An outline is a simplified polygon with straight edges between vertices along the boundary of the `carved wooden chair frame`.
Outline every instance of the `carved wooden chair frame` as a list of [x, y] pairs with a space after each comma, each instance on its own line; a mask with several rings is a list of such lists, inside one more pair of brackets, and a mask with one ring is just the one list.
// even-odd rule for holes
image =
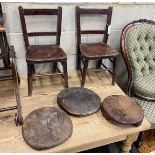
[[[121, 48], [121, 52], [125, 63], [127, 68], [128, 74], [128, 83], [126, 93], [127, 95], [132, 96], [133, 94], [131, 86], [132, 80], [132, 72], [130, 63], [128, 59], [127, 54], [125, 47], [125, 40], [126, 34], [129, 28], [133, 27], [135, 25], [139, 24], [143, 24], [145, 23], [155, 25], [155, 21], [144, 19], [138, 19], [140, 20], [136, 20], [128, 24], [124, 27], [122, 31], [120, 44]], [[144, 99], [143, 96], [142, 98]]]
[[9, 47], [10, 67], [12, 72], [12, 76], [9, 78], [7, 78], [7, 77], [2, 80], [9, 80], [13, 79], [15, 83], [15, 90], [14, 88], [16, 100], [16, 105], [11, 107], [8, 107], [0, 108], [0, 112], [3, 112], [17, 109], [17, 113], [15, 115], [15, 119], [14, 119], [16, 126], [21, 125], [23, 124], [22, 109], [20, 98], [19, 84], [20, 80], [19, 82], [19, 76], [17, 70], [16, 61], [15, 57], [16, 59], [14, 48], [15, 47], [11, 46]]

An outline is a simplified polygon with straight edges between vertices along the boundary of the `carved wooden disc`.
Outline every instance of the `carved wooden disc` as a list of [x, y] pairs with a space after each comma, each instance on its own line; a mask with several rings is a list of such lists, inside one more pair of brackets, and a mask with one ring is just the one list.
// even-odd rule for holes
[[113, 96], [108, 96], [103, 102], [101, 107], [103, 115], [109, 120], [111, 120], [115, 121], [119, 123], [126, 124], [135, 125], [133, 126], [138, 126], [142, 123], [144, 116], [144, 112], [142, 108], [136, 104], [133, 100], [126, 96], [118, 95], [111, 95]]
[[22, 129], [23, 136], [26, 143], [34, 149], [39, 150], [50, 148], [58, 145], [64, 142], [71, 136], [72, 132], [73, 129], [71, 120], [70, 118], [65, 112], [58, 108], [52, 107], [43, 107], [45, 108], [40, 108], [36, 110], [35, 110], [28, 115], [25, 120]]
[[85, 88], [77, 87], [73, 87], [71, 88], [67, 88], [63, 90], [59, 93], [57, 97], [57, 101], [60, 107], [66, 111], [68, 113], [74, 116], [84, 116], [89, 115], [98, 111], [100, 107], [101, 103], [101, 99], [100, 98], [96, 93], [91, 90]]

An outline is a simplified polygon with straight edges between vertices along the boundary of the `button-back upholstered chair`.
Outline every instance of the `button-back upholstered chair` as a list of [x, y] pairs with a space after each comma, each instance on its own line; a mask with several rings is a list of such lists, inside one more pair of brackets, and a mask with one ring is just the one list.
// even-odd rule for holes
[[[63, 68], [63, 75], [65, 82], [65, 87], [68, 87], [68, 83], [67, 64], [67, 57], [65, 53], [59, 45], [60, 45], [61, 28], [62, 14], [62, 8], [60, 7], [57, 8], [59, 9], [23, 9], [20, 5], [19, 9], [19, 13], [22, 27], [24, 40], [25, 41], [26, 51], [26, 60], [28, 68], [28, 95], [31, 96], [32, 94], [32, 76], [35, 72], [34, 64], [39, 63], [46, 63], [53, 62], [53, 70], [51, 71], [55, 72], [58, 71], [60, 75], [60, 70], [57, 66], [58, 61], [59, 62], [62, 64]], [[27, 32], [25, 17], [26, 16], [33, 16], [37, 15], [53, 15], [57, 16], [57, 32]], [[54, 45], [29, 45], [29, 42], [28, 37], [33, 37], [35, 36], [56, 36], [56, 44]], [[51, 16], [49, 16], [50, 19]]]
[[[100, 69], [101, 65], [113, 75], [112, 79], [112, 83], [114, 86], [115, 82], [115, 72], [116, 60], [118, 53], [115, 49], [111, 48], [107, 43], [108, 39], [110, 26], [111, 22], [112, 11], [112, 7], [110, 7], [107, 9], [91, 9], [81, 8], [78, 6], [76, 6], [76, 16], [77, 34], [77, 51], [78, 56], [77, 63], [77, 69], [81, 69], [80, 70], [82, 74], [82, 79], [81, 86], [83, 87], [85, 83], [87, 69], [89, 60], [97, 60], [97, 64], [96, 68], [99, 69]], [[105, 30], [81, 30], [81, 22], [80, 17], [83, 15], [92, 15], [95, 14], [108, 16], [107, 17], [106, 27]], [[97, 43], [81, 43], [81, 35], [84, 34], [104, 34], [104, 37], [103, 42]], [[110, 59], [110, 61], [113, 62], [113, 72], [102, 63], [102, 59], [106, 59], [106, 58]], [[83, 71], [81, 68], [81, 61], [83, 62], [84, 66]], [[111, 58], [113, 59], [112, 61]]]
[[144, 110], [145, 117], [152, 123], [153, 127], [155, 123], [155, 22], [150, 20], [143, 19], [139, 19], [141, 20], [134, 21], [125, 26], [122, 32], [121, 41], [121, 49], [123, 58], [127, 67], [128, 73], [128, 92], [127, 94], [133, 98], [137, 103], [141, 105]]

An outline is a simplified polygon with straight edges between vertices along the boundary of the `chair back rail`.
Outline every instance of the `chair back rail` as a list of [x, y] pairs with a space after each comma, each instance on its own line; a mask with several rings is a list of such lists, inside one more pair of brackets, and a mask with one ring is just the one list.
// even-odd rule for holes
[[[62, 7], [59, 6], [57, 9], [25, 9], [21, 6], [19, 6], [19, 12], [21, 23], [23, 34], [25, 45], [27, 49], [29, 45], [29, 42], [28, 37], [41, 36], [56, 36], [56, 45], [60, 45], [61, 28], [62, 16]], [[27, 32], [26, 22], [25, 20], [25, 16], [33, 16], [36, 15], [56, 15], [57, 17], [57, 32]]]
[[[77, 33], [77, 38], [78, 46], [81, 42], [81, 34], [104, 34], [104, 38], [103, 41], [105, 43], [107, 43], [109, 34], [108, 31], [109, 25], [111, 24], [112, 10], [114, 8], [110, 7], [107, 9], [97, 9], [91, 8], [87, 9], [85, 8], [81, 8], [78, 6], [76, 6], [76, 17]], [[106, 15], [107, 17], [106, 25], [106, 29], [104, 30], [81, 30], [81, 23], [80, 19], [81, 15], [91, 15], [93, 14]]]

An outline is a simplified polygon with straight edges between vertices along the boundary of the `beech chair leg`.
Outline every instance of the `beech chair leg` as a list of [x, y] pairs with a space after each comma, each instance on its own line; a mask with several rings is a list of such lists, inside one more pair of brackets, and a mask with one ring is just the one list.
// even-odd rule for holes
[[112, 81], [112, 85], [115, 85], [116, 79], [116, 62], [117, 58], [115, 57], [113, 61], [113, 68]]
[[100, 69], [101, 68], [102, 60], [103, 59], [99, 59], [98, 61], [97, 59], [96, 69]]
[[55, 73], [57, 68], [57, 62], [53, 62], [53, 65], [52, 72]]
[[67, 60], [63, 61], [61, 63], [63, 67], [64, 80], [65, 84], [65, 88], [68, 88], [68, 78], [67, 65]]
[[28, 64], [28, 96], [32, 96], [32, 66], [34, 65]]
[[85, 82], [86, 78], [86, 76], [88, 65], [88, 60], [84, 60], [84, 66], [82, 74], [82, 78], [81, 87], [84, 87]]

